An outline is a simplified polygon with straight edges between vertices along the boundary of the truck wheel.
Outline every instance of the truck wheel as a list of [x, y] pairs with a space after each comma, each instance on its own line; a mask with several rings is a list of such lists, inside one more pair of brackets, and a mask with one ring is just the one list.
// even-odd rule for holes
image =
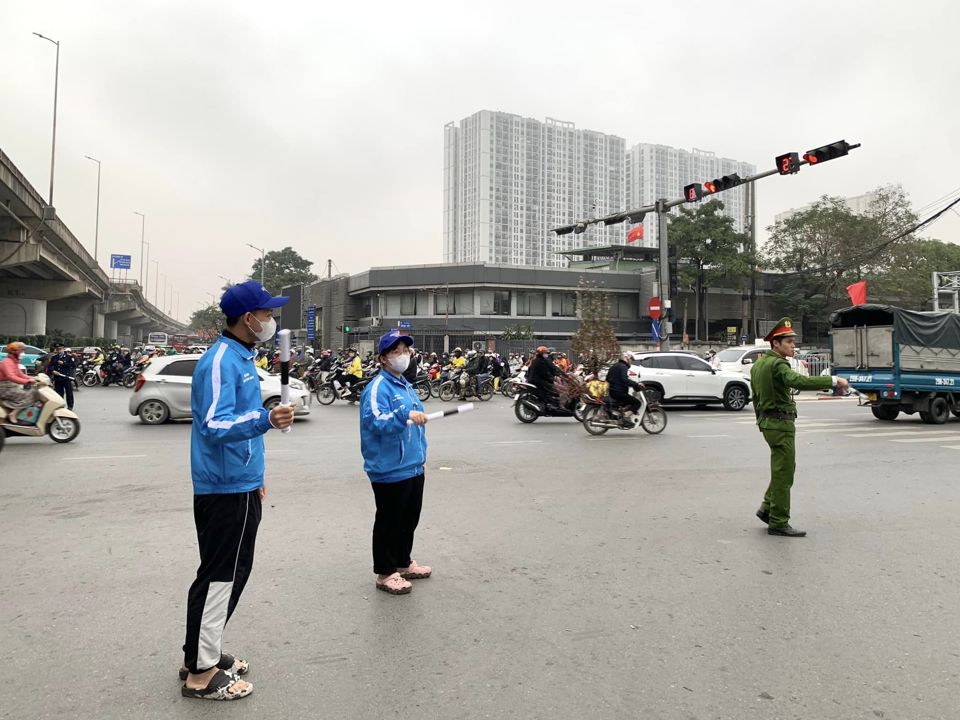
[[900, 412], [899, 407], [892, 405], [880, 405], [871, 407], [871, 410], [875, 418], [885, 421], [891, 421], [896, 420]]
[[950, 416], [950, 408], [945, 398], [941, 397], [934, 397], [930, 403], [929, 410], [925, 412], [921, 412], [921, 417], [923, 421], [929, 424], [943, 424], [947, 422]]

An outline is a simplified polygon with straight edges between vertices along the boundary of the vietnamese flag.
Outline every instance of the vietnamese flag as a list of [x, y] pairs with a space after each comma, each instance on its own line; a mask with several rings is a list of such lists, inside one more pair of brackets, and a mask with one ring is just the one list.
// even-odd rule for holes
[[643, 235], [644, 229], [642, 224], [634, 228], [628, 233], [627, 238], [627, 242], [630, 243], [643, 239]]
[[859, 282], [852, 284], [847, 287], [847, 292], [850, 297], [852, 305], [862, 305], [867, 303], [867, 281], [859, 281]]

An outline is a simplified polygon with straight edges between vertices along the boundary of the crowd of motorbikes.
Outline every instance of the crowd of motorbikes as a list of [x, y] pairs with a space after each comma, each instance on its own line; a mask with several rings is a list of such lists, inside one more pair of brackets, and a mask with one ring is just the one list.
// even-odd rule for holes
[[[661, 433], [667, 425], [667, 415], [655, 400], [642, 391], [633, 393], [640, 403], [640, 409], [629, 416], [606, 395], [604, 385], [595, 374], [590, 374], [581, 366], [568, 366], [556, 380], [554, 390], [547, 393], [525, 379], [529, 359], [516, 355], [494, 360], [488, 356], [488, 362], [496, 364], [474, 373], [469, 371], [469, 366], [457, 366], [453, 361], [461, 352], [458, 347], [450, 356], [418, 354], [415, 372], [408, 378], [423, 403], [434, 397], [442, 401], [490, 400], [496, 392], [514, 400], [514, 414], [520, 422], [528, 424], [545, 417], [573, 417], [592, 435], [602, 435], [612, 429], [629, 431], [639, 428], [651, 434]], [[335, 355], [325, 351], [318, 357], [295, 365], [291, 375], [302, 379], [314, 394], [321, 405], [329, 405], [338, 400], [357, 403], [364, 389], [380, 369], [371, 353], [362, 362], [363, 378], [357, 378], [344, 375], [352, 359], [341, 354]], [[471, 351], [464, 355], [469, 359], [476, 353]]]

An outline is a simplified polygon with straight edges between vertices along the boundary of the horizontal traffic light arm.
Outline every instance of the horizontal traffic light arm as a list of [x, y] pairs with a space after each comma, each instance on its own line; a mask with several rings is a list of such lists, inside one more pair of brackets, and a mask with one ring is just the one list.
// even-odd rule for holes
[[[694, 202], [713, 194], [751, 183], [763, 178], [778, 174], [790, 174], [803, 165], [815, 164], [846, 155], [849, 151], [861, 147], [860, 143], [850, 144], [845, 141], [838, 142], [808, 151], [794, 166], [792, 162], [790, 172], [786, 173], [779, 167], [743, 178], [734, 173], [707, 183], [714, 186], [712, 190], [696, 184], [688, 185], [684, 188], [684, 196], [678, 199], [664, 201], [660, 203], [614, 214], [599, 218], [582, 220], [574, 224], [559, 227], [552, 230], [556, 235], [584, 232], [588, 225], [602, 223], [607, 226], [626, 221], [634, 223], [641, 222], [647, 213], [665, 210], [690, 202]], [[777, 158], [778, 162], [786, 156], [781, 155]], [[811, 163], [810, 157], [815, 158]]]

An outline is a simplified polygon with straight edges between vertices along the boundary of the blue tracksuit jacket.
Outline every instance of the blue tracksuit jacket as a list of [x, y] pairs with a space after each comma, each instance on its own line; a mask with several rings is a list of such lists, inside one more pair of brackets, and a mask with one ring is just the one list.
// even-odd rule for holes
[[249, 492], [262, 486], [264, 473], [264, 435], [271, 427], [267, 411], [262, 405], [260, 382], [254, 362], [254, 353], [233, 338], [221, 337], [198, 361], [192, 380], [191, 399], [193, 423], [191, 441], [191, 467], [194, 493], [199, 495]]
[[364, 461], [364, 470], [372, 482], [397, 482], [423, 474], [427, 448], [424, 426], [406, 425], [410, 411], [423, 411], [423, 406], [409, 382], [403, 376], [397, 378], [382, 369], [364, 389], [361, 395], [360, 419], [361, 451]]

